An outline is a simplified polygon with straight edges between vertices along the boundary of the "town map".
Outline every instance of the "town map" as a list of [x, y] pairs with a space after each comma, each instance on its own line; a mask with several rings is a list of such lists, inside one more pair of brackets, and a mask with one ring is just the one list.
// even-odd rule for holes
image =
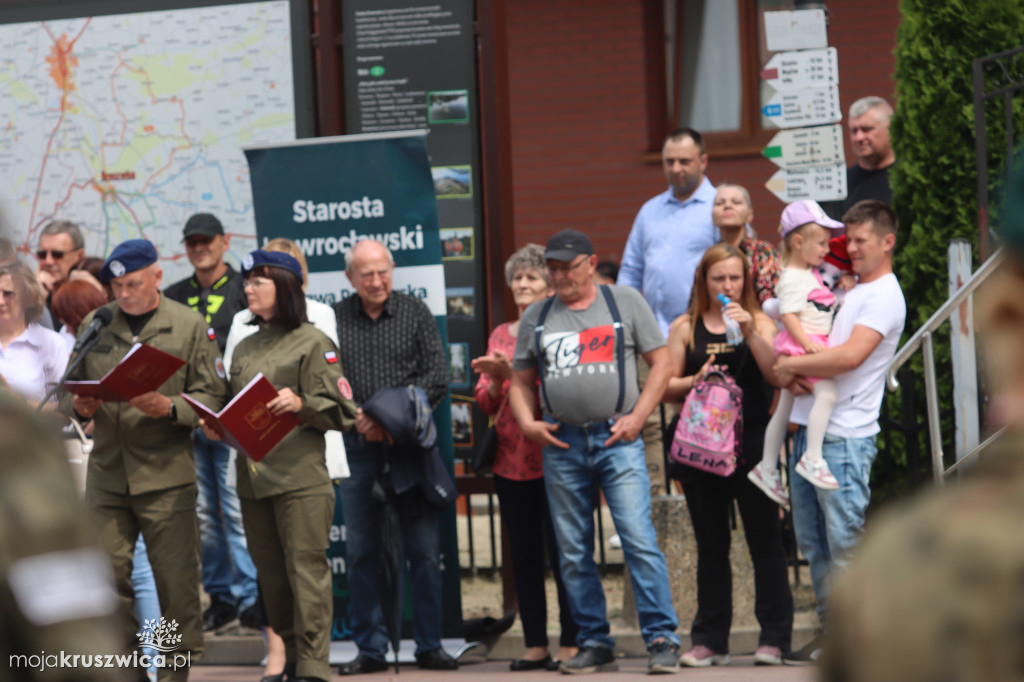
[[232, 238], [228, 260], [236, 263], [256, 245], [251, 190], [242, 145], [294, 140], [296, 135], [289, 0], [19, 23], [0, 24], [0, 206], [0, 228], [33, 267], [37, 233], [52, 219], [76, 221], [86, 235], [86, 255], [105, 256], [121, 240], [144, 237], [156, 244], [168, 283], [191, 272], [181, 241], [181, 228], [192, 213], [209, 212], [217, 215]]

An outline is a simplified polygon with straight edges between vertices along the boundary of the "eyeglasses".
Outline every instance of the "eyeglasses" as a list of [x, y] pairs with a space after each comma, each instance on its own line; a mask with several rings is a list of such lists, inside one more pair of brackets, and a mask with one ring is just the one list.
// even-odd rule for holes
[[49, 254], [54, 260], [62, 260], [68, 252], [63, 250], [53, 250], [41, 249], [36, 252], [37, 259], [41, 261], [46, 259]]
[[255, 276], [246, 279], [243, 286], [247, 287], [260, 288], [268, 285], [273, 283], [272, 279]]
[[588, 257], [585, 257], [570, 265], [553, 265], [549, 262], [547, 265], [547, 270], [551, 275], [566, 274], [576, 269], [584, 263], [588, 261]]

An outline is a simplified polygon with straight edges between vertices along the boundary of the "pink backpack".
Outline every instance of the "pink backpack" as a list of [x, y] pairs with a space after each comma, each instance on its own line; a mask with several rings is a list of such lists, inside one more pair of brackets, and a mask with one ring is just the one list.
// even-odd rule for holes
[[735, 471], [742, 444], [742, 402], [743, 392], [724, 366], [712, 365], [705, 377], [692, 388], [684, 401], [670, 449], [670, 455], [676, 462], [722, 476], [727, 477]]

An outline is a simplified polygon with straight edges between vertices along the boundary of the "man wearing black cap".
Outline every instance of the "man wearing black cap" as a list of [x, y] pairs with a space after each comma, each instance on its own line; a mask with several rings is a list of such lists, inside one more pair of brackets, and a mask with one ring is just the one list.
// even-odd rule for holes
[[[154, 246], [148, 240], [132, 239], [115, 246], [101, 272], [101, 280], [110, 283], [116, 301], [104, 307], [113, 315], [108, 325], [100, 330], [97, 343], [73, 372], [70, 379], [99, 380], [139, 341], [186, 361], [157, 391], [150, 391], [123, 403], [67, 394], [60, 400], [61, 411], [82, 421], [95, 420], [95, 443], [88, 465], [86, 500], [99, 525], [100, 541], [112, 555], [117, 592], [129, 613], [133, 602], [131, 579], [134, 546], [140, 531], [145, 539], [158, 591], [164, 620], [181, 639], [173, 653], [190, 656], [191, 664], [197, 662], [203, 651], [201, 620], [195, 470], [192, 461], [192, 432], [199, 420], [180, 394], [187, 393], [215, 411], [226, 403], [227, 391], [217, 345], [207, 333], [207, 326], [193, 311], [160, 295], [161, 271]], [[188, 667], [176, 670], [160, 669], [160, 680], [187, 680]], [[91, 313], [82, 322], [87, 328], [95, 313]], [[142, 669], [139, 679], [146, 679]]]
[[[555, 297], [531, 305], [524, 313], [518, 333], [509, 401], [524, 435], [543, 446], [545, 480], [560, 557], [561, 572], [573, 618], [579, 627], [579, 654], [560, 665], [562, 673], [585, 673], [617, 669], [606, 611], [603, 589], [592, 556], [595, 483], [603, 492], [622, 541], [626, 562], [630, 569], [642, 633], [649, 652], [649, 673], [678, 672], [677, 650], [679, 644], [665, 558], [657, 544], [650, 513], [650, 487], [640, 433], [646, 419], [661, 398], [672, 368], [664, 337], [651, 310], [638, 291], [627, 287], [596, 285], [592, 277], [598, 261], [587, 235], [567, 228], [551, 238], [544, 252]], [[638, 389], [636, 355], [641, 354], [651, 367], [643, 392]], [[543, 419], [536, 419], [535, 387], [539, 376]]]
[[[232, 469], [233, 450], [224, 443], [208, 439], [200, 429], [195, 432], [195, 463], [197, 476], [199, 529], [202, 549], [203, 587], [212, 600], [203, 617], [203, 631], [226, 630], [239, 614], [244, 625], [258, 628], [260, 620], [257, 607], [258, 592], [255, 569], [247, 547]], [[233, 316], [247, 306], [241, 276], [223, 259], [231, 241], [219, 220], [213, 214], [199, 213], [188, 218], [183, 231], [186, 254], [195, 271], [193, 275], [167, 287], [164, 292], [167, 297], [191, 308], [201, 314], [215, 335], [222, 355]]]

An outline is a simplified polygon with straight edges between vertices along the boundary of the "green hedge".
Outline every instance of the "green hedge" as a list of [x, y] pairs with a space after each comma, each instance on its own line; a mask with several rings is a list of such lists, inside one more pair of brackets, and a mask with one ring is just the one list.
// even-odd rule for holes
[[[947, 246], [956, 236], [971, 240], [976, 268], [979, 254], [972, 72], [972, 59], [1024, 45], [1024, 0], [902, 0], [901, 7], [903, 18], [898, 31], [895, 71], [897, 104], [890, 130], [897, 163], [891, 174], [894, 208], [898, 214], [900, 230], [894, 267], [908, 303], [908, 333], [916, 331], [948, 298]], [[1001, 100], [990, 102], [987, 109], [989, 184], [993, 189], [1004, 171], [1006, 134]], [[948, 329], [936, 336], [936, 355], [940, 381], [940, 401], [945, 407], [953, 403]], [[1024, 140], [1024, 92], [1013, 99], [1015, 140]], [[919, 353], [912, 362], [920, 389], [920, 421], [925, 424], [922, 361]], [[951, 451], [952, 423], [948, 420], [943, 432], [947, 440], [946, 451]], [[901, 463], [900, 439], [889, 454]], [[900, 412], [894, 395], [889, 404], [895, 415]], [[927, 452], [923, 432], [921, 446]]]

